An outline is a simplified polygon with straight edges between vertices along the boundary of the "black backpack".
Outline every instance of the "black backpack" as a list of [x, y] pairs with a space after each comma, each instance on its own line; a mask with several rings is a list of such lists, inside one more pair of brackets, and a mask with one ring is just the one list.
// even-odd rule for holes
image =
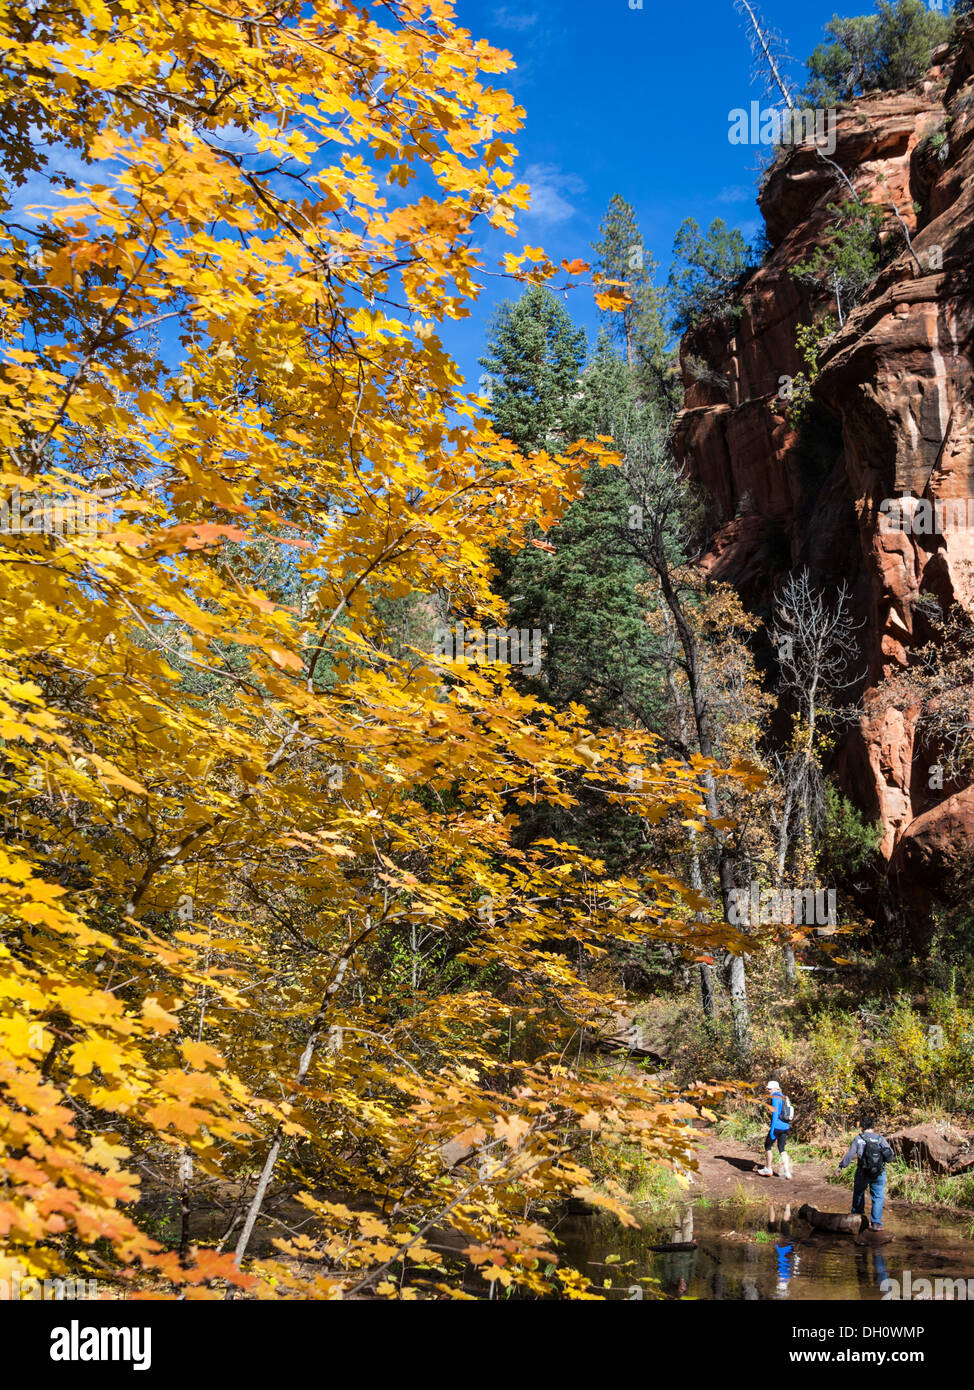
[[886, 1159], [883, 1151], [884, 1147], [882, 1139], [876, 1138], [868, 1138], [864, 1137], [864, 1146], [858, 1165], [866, 1177], [877, 1178], [881, 1175], [885, 1167]]

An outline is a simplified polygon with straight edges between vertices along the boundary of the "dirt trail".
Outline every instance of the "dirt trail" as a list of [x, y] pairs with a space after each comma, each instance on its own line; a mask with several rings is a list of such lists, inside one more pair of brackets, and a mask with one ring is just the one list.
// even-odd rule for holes
[[[741, 1191], [750, 1199], [767, 1199], [769, 1203], [790, 1202], [794, 1208], [805, 1202], [823, 1211], [848, 1213], [851, 1203], [850, 1189], [826, 1181], [835, 1166], [825, 1162], [792, 1162], [793, 1178], [789, 1181], [779, 1177], [760, 1176], [757, 1171], [765, 1160], [744, 1142], [722, 1138], [710, 1131], [700, 1133], [700, 1142], [697, 1154], [698, 1169], [688, 1195], [727, 1199], [740, 1195]], [[888, 1200], [887, 1208], [897, 1204]]]

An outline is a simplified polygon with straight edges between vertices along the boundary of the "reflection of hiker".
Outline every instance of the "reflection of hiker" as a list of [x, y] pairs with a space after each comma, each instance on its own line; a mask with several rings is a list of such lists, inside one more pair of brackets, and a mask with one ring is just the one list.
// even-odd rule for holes
[[870, 1194], [870, 1227], [874, 1230], [881, 1230], [886, 1188], [885, 1165], [895, 1158], [895, 1154], [884, 1137], [875, 1130], [872, 1118], [864, 1123], [862, 1131], [853, 1141], [847, 1153], [839, 1165], [840, 1171], [857, 1160], [851, 1211], [856, 1214], [864, 1214], [865, 1193], [868, 1186]]
[[673, 1247], [671, 1252], [664, 1255], [661, 1264], [660, 1277], [664, 1290], [679, 1297], [686, 1296], [693, 1280], [697, 1256], [693, 1232], [693, 1208], [689, 1205], [683, 1212], [674, 1217]]
[[675, 1227], [672, 1239], [673, 1244], [691, 1244], [694, 1238], [693, 1233], [694, 1218], [692, 1204], [674, 1216]]
[[779, 1242], [775, 1248], [775, 1252], [777, 1267], [776, 1296], [780, 1297], [787, 1294], [789, 1282], [798, 1269], [800, 1259], [795, 1250], [794, 1242]]
[[778, 1144], [780, 1176], [786, 1179], [792, 1179], [792, 1172], [790, 1158], [785, 1151], [787, 1137], [793, 1112], [790, 1102], [781, 1092], [779, 1084], [776, 1080], [770, 1080], [765, 1087], [769, 1093], [769, 1104], [771, 1112], [769, 1131], [765, 1141], [765, 1167], [758, 1170], [759, 1175], [774, 1176], [773, 1161], [773, 1149]]
[[[791, 1206], [787, 1204], [782, 1215], [780, 1225], [780, 1237], [775, 1246], [775, 1253], [777, 1268], [776, 1297], [786, 1296], [790, 1280], [798, 1271], [800, 1261], [791, 1232]], [[779, 1228], [772, 1207], [769, 1222], [770, 1229], [775, 1230]]]

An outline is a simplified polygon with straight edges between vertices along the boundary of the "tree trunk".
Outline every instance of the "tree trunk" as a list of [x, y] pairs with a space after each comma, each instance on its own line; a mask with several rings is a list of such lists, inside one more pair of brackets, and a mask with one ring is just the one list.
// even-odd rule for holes
[[[676, 682], [672, 658], [667, 647], [666, 658], [667, 679], [677, 717], [681, 741], [685, 746], [688, 742], [688, 733], [683, 700]], [[705, 1020], [712, 1020], [717, 1016], [711, 967], [705, 963], [699, 965], [702, 1010]], [[690, 852], [689, 861], [691, 886], [695, 892], [703, 894], [703, 883], [696, 829], [690, 828]], [[702, 920], [701, 914], [696, 920]]]
[[725, 979], [731, 1003], [733, 1036], [736, 1051], [743, 1058], [748, 1058], [751, 1050], [751, 1037], [744, 957], [727, 952], [725, 956]]
[[786, 981], [790, 984], [794, 984], [797, 979], [797, 973], [796, 956], [793, 944], [787, 941], [782, 948], [782, 956], [784, 965]]
[[705, 963], [701, 963], [699, 967], [702, 1012], [706, 1020], [713, 1020], [716, 1016], [716, 1012], [713, 983], [713, 979], [711, 967]]
[[[685, 616], [680, 599], [674, 588], [668, 567], [662, 557], [654, 564], [664, 600], [672, 616], [684, 655], [699, 750], [702, 757], [712, 759], [714, 754], [709, 710], [701, 676], [697, 639]], [[713, 824], [720, 818], [714, 778], [706, 772], [701, 778], [705, 803], [711, 822], [711, 830], [718, 853], [718, 871], [724, 919], [727, 924], [736, 927], [732, 919], [733, 895], [735, 888], [732, 858], [724, 834]], [[747, 998], [744, 956], [734, 956], [725, 965], [725, 976], [731, 999], [735, 1045], [742, 1058], [750, 1053], [750, 1022]]]

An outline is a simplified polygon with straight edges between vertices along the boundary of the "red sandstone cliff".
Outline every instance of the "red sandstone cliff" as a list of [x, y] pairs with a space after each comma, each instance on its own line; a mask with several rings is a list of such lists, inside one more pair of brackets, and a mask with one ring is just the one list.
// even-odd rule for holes
[[[969, 565], [974, 556], [974, 530], [917, 538], [880, 529], [879, 504], [905, 491], [932, 499], [974, 497], [974, 37], [973, 24], [916, 89], [864, 98], [840, 112], [836, 161], [862, 196], [880, 204], [895, 202], [908, 226], [920, 267], [907, 248], [886, 266], [824, 352], [815, 390], [827, 428], [801, 447], [776, 401], [780, 378], [803, 369], [795, 347], [797, 327], [813, 316], [809, 298], [788, 271], [822, 238], [829, 220], [827, 205], [848, 196], [836, 174], [808, 148], [795, 149], [776, 163], [758, 196], [773, 252], [745, 285], [741, 317], [699, 325], [681, 344], [687, 405], [677, 421], [676, 451], [711, 501], [713, 533], [704, 562], [712, 576], [736, 585], [749, 607], [768, 614], [776, 582], [795, 565], [807, 565], [822, 584], [845, 578], [853, 585], [867, 670], [862, 722], [843, 749], [835, 771], [860, 808], [882, 818], [891, 892], [922, 913], [934, 898], [949, 898], [951, 882], [974, 860], [974, 786], [930, 790], [928, 769], [936, 751], [918, 746], [915, 709], [892, 708], [879, 688], [885, 674], [907, 665], [924, 636], [915, 605], [922, 589], [974, 610]], [[923, 138], [945, 130], [946, 146]]]

